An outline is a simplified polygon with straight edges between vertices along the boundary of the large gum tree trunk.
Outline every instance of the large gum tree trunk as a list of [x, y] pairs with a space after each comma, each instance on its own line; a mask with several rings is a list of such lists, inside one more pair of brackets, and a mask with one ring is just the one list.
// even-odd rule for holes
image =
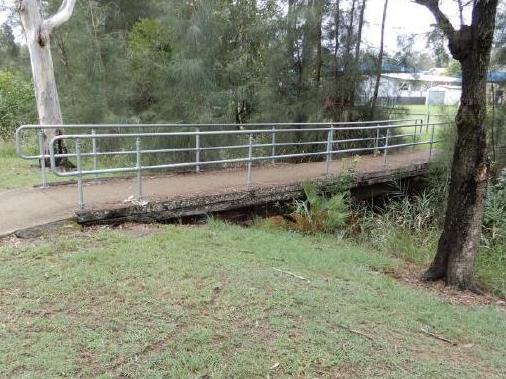
[[478, 250], [481, 232], [481, 222], [483, 213], [487, 182], [487, 146], [485, 120], [486, 112], [486, 63], [473, 55], [462, 62], [463, 82], [463, 92], [460, 106], [456, 119], [457, 135], [451, 171], [451, 178], [444, 230], [439, 241], [437, 254], [432, 266], [425, 276], [430, 279], [446, 278], [448, 284], [466, 289], [474, 288], [473, 277], [474, 260]]
[[475, 258], [478, 252], [481, 233], [481, 227], [487, 184], [488, 170], [489, 166], [485, 120], [486, 116], [486, 81], [495, 26], [495, 18], [498, 0], [477, 0], [473, 5], [472, 22], [471, 26], [463, 25], [459, 30], [455, 30], [446, 16], [440, 11], [438, 0], [417, 0], [418, 3], [426, 6], [432, 11], [439, 25], [449, 40], [449, 48], [454, 58], [460, 61], [462, 69], [462, 91], [461, 102], [456, 118], [457, 134], [452, 165], [448, 201], [443, 232], [439, 241], [437, 254], [430, 268], [424, 275], [425, 279], [431, 280], [446, 279], [447, 284], [463, 289], [476, 289], [473, 275]]
[[[53, 16], [45, 21], [42, 17], [39, 0], [18, 0], [18, 9], [26, 40], [30, 56], [37, 108], [40, 125], [62, 125], [63, 121], [56, 84], [50, 46], [50, 36], [52, 31], [70, 18], [75, 4], [75, 0], [64, 0], [58, 12]], [[44, 129], [45, 145], [45, 153], [49, 154], [48, 143], [52, 138], [61, 133], [60, 129]], [[58, 159], [57, 164], [61, 165], [68, 162], [66, 159]], [[65, 148], [60, 144], [57, 148], [57, 152], [62, 153]]]

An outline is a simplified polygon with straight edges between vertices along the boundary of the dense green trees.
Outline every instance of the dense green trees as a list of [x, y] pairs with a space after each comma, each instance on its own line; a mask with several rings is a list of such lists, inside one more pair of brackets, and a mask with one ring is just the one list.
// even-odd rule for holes
[[[146, 1], [120, 0], [106, 1], [78, 0], [71, 22], [54, 31], [51, 46], [65, 123], [144, 122], [222, 122], [346, 120], [367, 117], [370, 113], [364, 101], [373, 94], [364, 95], [359, 87], [361, 73], [375, 74], [379, 53], [361, 42], [365, 23], [363, 10], [370, 6], [367, 0], [191, 0]], [[24, 46], [15, 41], [17, 15], [14, 11], [0, 33], [0, 68], [18, 71], [30, 81], [29, 64]], [[433, 60], [445, 65], [449, 59], [440, 34], [434, 33], [431, 39], [434, 50], [432, 56], [418, 54], [412, 50], [412, 36], [399, 39], [399, 53], [384, 59], [415, 69], [427, 69]], [[47, 14], [55, 13], [61, 0], [46, 0], [42, 2]]]
[[[212, 122], [223, 121], [241, 123], [264, 120], [303, 121], [326, 119], [346, 120], [361, 117], [360, 109], [354, 107], [358, 98], [359, 67], [376, 54], [365, 54], [360, 44], [366, 0], [270, 0], [262, 1], [240, 0], [147, 1], [119, 0], [110, 1], [84, 0], [77, 2], [71, 21], [53, 32], [51, 47], [65, 122]], [[0, 67], [13, 67], [25, 72], [29, 66], [24, 48], [15, 42], [10, 27], [5, 27], [0, 34], [2, 54]], [[47, 0], [42, 3], [47, 14], [54, 13], [62, 1]], [[10, 24], [16, 24], [17, 15], [13, 12]]]
[[16, 128], [23, 123], [30, 123], [35, 121], [35, 111], [33, 87], [30, 81], [26, 80], [21, 74], [8, 71], [0, 71], [0, 139], [6, 139], [12, 136]]

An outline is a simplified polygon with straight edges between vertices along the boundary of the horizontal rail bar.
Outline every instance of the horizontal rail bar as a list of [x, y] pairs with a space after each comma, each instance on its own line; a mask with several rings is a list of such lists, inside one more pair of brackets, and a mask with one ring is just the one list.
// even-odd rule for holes
[[[168, 164], [147, 166], [141, 166], [140, 170], [156, 170], [172, 168], [177, 168], [194, 167], [198, 165], [207, 165], [233, 163], [245, 163], [249, 161], [249, 158], [234, 158], [236, 159], [231, 159], [212, 161], [190, 162]], [[439, 143], [439, 140], [429, 141], [392, 145], [380, 147], [359, 148], [340, 150], [333, 150], [329, 153], [333, 155], [347, 153], [366, 151], [376, 151], [410, 146], [431, 144]], [[254, 157], [251, 158], [252, 161], [261, 161], [275, 159], [280, 159], [304, 157], [321, 156], [328, 154], [327, 150], [323, 152], [302, 153], [288, 154], [283, 155]], [[125, 167], [121, 168], [104, 169], [90, 170], [82, 170], [80, 174], [84, 176], [85, 175], [106, 174], [121, 173], [136, 172], [140, 169], [136, 167]], [[56, 176], [63, 177], [73, 177], [79, 175], [78, 171], [73, 171], [61, 172], [53, 168], [53, 171]], [[51, 154], [52, 158], [55, 158], [55, 154]], [[52, 166], [54, 166], [54, 159], [52, 159]], [[52, 143], [49, 147], [53, 147]], [[51, 151], [54, 152], [54, 147]]]
[[234, 124], [230, 123], [222, 124], [179, 124], [175, 123], [169, 124], [92, 124], [43, 125], [23, 125], [17, 128], [15, 133], [16, 141], [16, 152], [19, 157], [25, 159], [40, 159], [40, 156], [31, 156], [23, 153], [21, 144], [22, 136], [22, 131], [27, 130], [60, 129], [87, 129], [91, 130], [112, 128], [121, 129], [130, 129], [134, 128], [138, 129], [155, 128], [163, 128], [186, 127], [192, 128], [211, 127], [267, 127], [272, 128], [273, 126], [277, 127], [292, 126], [327, 126], [350, 125], [376, 125], [392, 123], [407, 122], [415, 123], [419, 119], [411, 118], [405, 119], [389, 120], [367, 121], [337, 122], [324, 122], [302, 123], [266, 123]]
[[244, 124], [230, 123], [225, 123], [221, 124], [217, 123], [196, 123], [192, 124], [180, 123], [154, 124], [63, 124], [57, 125], [31, 124], [23, 125], [18, 128], [22, 130], [27, 129], [53, 129], [76, 128], [84, 128], [88, 129], [93, 128], [151, 128], [158, 127], [162, 128], [171, 127], [222, 127], [226, 126], [235, 127], [262, 126], [270, 127], [275, 126], [288, 126], [325, 125], [344, 125], [367, 124], [378, 124], [398, 122], [416, 121], [416, 118], [406, 118], [404, 119], [365, 121], [335, 122], [292, 122], [278, 123], [274, 122], [270, 123], [248, 123]]
[[[242, 130], [226, 131], [210, 131], [188, 132], [152, 133], [105, 134], [77, 135], [62, 135], [54, 137], [51, 144], [58, 140], [69, 139], [90, 139], [92, 140], [110, 138], [128, 138], [172, 136], [219, 135], [225, 134], [230, 135], [261, 134], [269, 134], [281, 132], [304, 132], [308, 129], [284, 129], [282, 130], [254, 130], [246, 131]], [[401, 127], [412, 127], [416, 124], [411, 125], [385, 125], [368, 127], [350, 128], [322, 128], [310, 129], [311, 131], [320, 132], [326, 132], [332, 130], [336, 132], [340, 131], [363, 130], [395, 129]], [[322, 145], [328, 143], [316, 141], [314, 142], [297, 142], [269, 144], [254, 144], [253, 148], [277, 146], [292, 146], [315, 145]], [[161, 149], [141, 150], [143, 154], [185, 152], [193, 152], [197, 150], [196, 148], [178, 148], [174, 149]], [[88, 153], [82, 153], [81, 157], [98, 156], [125, 155], [132, 155], [137, 152], [133, 150], [104, 152]], [[248, 148], [248, 145], [237, 145], [233, 146], [225, 146], [205, 147], [199, 149], [202, 151], [241, 149]], [[340, 143], [370, 141], [377, 139], [372, 137], [359, 138], [332, 140], [331, 143]], [[77, 154], [68, 153], [64, 154], [55, 154], [55, 158], [70, 157], [75, 157]], [[390, 138], [411, 137], [413, 134], [402, 134], [400, 135], [391, 135]], [[446, 125], [446, 123], [433, 123], [426, 126], [430, 126]], [[33, 156], [33, 159], [39, 159], [43, 156]], [[380, 136], [379, 139], [385, 139], [385, 136]], [[50, 155], [44, 155], [45, 158]]]
[[[187, 132], [153, 133], [142, 133], [114, 134], [110, 133], [90, 135], [86, 134], [81, 134], [61, 135], [57, 136], [52, 139], [53, 144], [56, 140], [70, 139], [91, 139], [95, 138], [99, 139], [108, 138], [123, 138], [146, 137], [154, 137], [187, 136], [194, 136], [198, 135], [202, 136], [209, 135], [239, 135], [285, 133], [310, 132], [323, 132], [332, 130], [336, 132], [340, 131], [369, 130], [384, 129], [382, 130], [401, 128], [412, 127], [416, 124], [403, 124], [401, 125], [385, 125], [361, 127], [339, 128], [322, 128], [300, 129], [282, 129], [273, 131], [269, 129], [261, 130], [236, 130], [214, 131]], [[425, 124], [423, 126], [431, 126], [448, 125], [444, 122]]]

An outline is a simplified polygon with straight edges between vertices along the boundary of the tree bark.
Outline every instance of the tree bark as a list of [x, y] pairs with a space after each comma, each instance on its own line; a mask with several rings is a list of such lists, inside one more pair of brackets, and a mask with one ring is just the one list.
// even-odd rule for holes
[[378, 58], [378, 62], [376, 79], [373, 96], [371, 103], [371, 119], [374, 119], [375, 115], [377, 99], [378, 98], [380, 81], [381, 79], [382, 69], [384, 50], [384, 36], [385, 32], [386, 18], [388, 7], [388, 0], [385, 0], [383, 14], [381, 32], [381, 36], [380, 49]]
[[355, 47], [355, 52], [354, 61], [352, 69], [353, 69], [352, 86], [349, 102], [351, 107], [354, 107], [357, 89], [357, 83], [359, 79], [360, 73], [359, 61], [362, 35], [365, 11], [366, 7], [366, 0], [362, 0], [362, 5], [360, 10], [359, 21], [357, 36], [357, 41]]
[[[39, 117], [39, 121], [41, 125], [62, 125], [63, 123], [56, 83], [50, 45], [50, 36], [52, 31], [57, 27], [68, 20], [73, 10], [75, 0], [64, 0], [59, 10], [55, 15], [44, 21], [41, 12], [39, 0], [18, 0], [18, 9], [26, 40], [31, 62], [37, 109]], [[52, 138], [61, 133], [61, 130], [55, 129], [44, 129], [45, 143], [45, 154], [49, 154], [48, 143]], [[62, 164], [68, 161], [65, 159], [59, 159], [57, 163]], [[60, 144], [59, 149], [63, 150], [63, 146]]]
[[350, 12], [350, 17], [347, 29], [346, 43], [345, 48], [345, 65], [344, 69], [346, 73], [347, 72], [352, 59], [351, 56], [351, 52], [353, 40], [354, 25], [354, 21], [356, 4], [356, 0], [352, 0], [352, 4]]
[[368, 0], [363, 0], [360, 12], [358, 30], [357, 38], [357, 42], [355, 48], [355, 67], [357, 67], [359, 62], [361, 43], [362, 33], [363, 29], [364, 17], [366, 6], [366, 1]]
[[475, 258], [478, 252], [489, 168], [486, 129], [485, 125], [486, 111], [486, 81], [495, 26], [495, 17], [498, 0], [477, 0], [474, 5], [471, 27], [464, 25], [458, 30], [454, 30], [447, 17], [440, 11], [437, 0], [416, 0], [419, 4], [427, 6], [435, 16], [438, 24], [449, 40], [449, 47], [453, 57], [461, 62], [462, 70], [462, 92], [461, 103], [456, 117], [457, 135], [451, 171], [448, 202], [443, 231], [439, 241], [437, 254], [431, 266], [423, 277], [428, 280], [446, 279], [447, 284], [462, 289], [475, 289], [473, 273]]
[[340, 45], [340, 20], [341, 16], [340, 7], [340, 1], [338, 0], [336, 2], [335, 18], [334, 16], [335, 29], [334, 42], [335, 42], [334, 49], [334, 59], [335, 65], [334, 76], [337, 86], [337, 84], [339, 65], [338, 57]]
[[316, 85], [319, 86], [321, 79], [321, 72], [323, 63], [322, 54], [322, 30], [323, 4], [323, 0], [316, 0], [314, 4], [316, 8], [316, 13], [317, 21], [315, 27], [315, 37], [317, 45], [316, 57], [315, 78]]

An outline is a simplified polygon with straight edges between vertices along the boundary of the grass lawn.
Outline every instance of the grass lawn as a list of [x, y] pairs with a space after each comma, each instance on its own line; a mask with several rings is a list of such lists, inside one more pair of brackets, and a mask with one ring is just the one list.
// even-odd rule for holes
[[[147, 227], [138, 226], [116, 230], [102, 229], [81, 232], [78, 228], [70, 226], [39, 239], [30, 241], [4, 240], [0, 252], [0, 377], [231, 377], [238, 378], [267, 377], [452, 377], [457, 378], [502, 377], [506, 371], [506, 313], [497, 306], [467, 307], [448, 304], [423, 290], [410, 288], [381, 273], [396, 267], [400, 262], [359, 246], [338, 241], [333, 237], [305, 237], [287, 232], [230, 226], [212, 221], [209, 226], [197, 227], [169, 226]], [[422, 328], [452, 341], [454, 345], [422, 333]], [[275, 269], [287, 271], [308, 279], [303, 279]]]
[[[37, 160], [24, 160], [16, 156], [14, 142], [0, 142], [0, 190], [7, 190], [24, 187], [40, 186], [42, 182], [41, 172]], [[76, 177], [59, 177], [53, 174], [49, 167], [47, 169], [47, 177], [48, 183], [52, 183], [73, 181], [77, 180]], [[112, 177], [119, 176], [124, 177], [135, 174], [122, 173], [117, 174], [110, 174], [106, 177]], [[91, 162], [86, 161], [85, 167], [91, 167]], [[93, 176], [88, 175], [84, 179], [93, 179]], [[99, 168], [105, 166], [101, 161]], [[29, 153], [34, 155], [37, 153]]]
[[[436, 122], [440, 121], [441, 116], [447, 116], [453, 118], [456, 114], [458, 107], [456, 106], [450, 106], [432, 105], [428, 108], [430, 113], [432, 122]], [[408, 115], [412, 115], [417, 116], [426, 115], [428, 110], [426, 105], [399, 105], [398, 108], [403, 110], [407, 110]]]
[[[0, 143], [0, 190], [5, 190], [22, 187], [26, 187], [40, 185], [42, 180], [39, 167], [34, 166], [38, 163], [35, 161], [28, 161], [20, 159], [16, 155], [15, 148], [13, 143]], [[48, 172], [48, 177], [49, 181], [55, 181], [58, 179]]]

